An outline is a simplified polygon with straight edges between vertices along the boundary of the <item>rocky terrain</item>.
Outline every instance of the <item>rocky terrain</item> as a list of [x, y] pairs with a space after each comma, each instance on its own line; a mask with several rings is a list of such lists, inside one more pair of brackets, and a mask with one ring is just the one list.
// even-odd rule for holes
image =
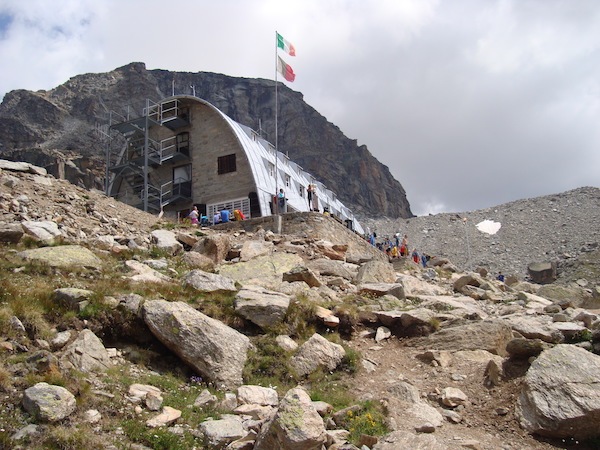
[[[466, 226], [461, 216], [444, 215], [369, 224], [381, 238], [399, 231], [432, 256], [425, 268], [403, 257], [389, 262], [385, 255], [329, 217], [313, 213], [283, 215], [282, 233], [275, 233], [266, 218], [199, 229], [186, 224], [169, 223], [53, 177], [31, 164], [0, 161], [0, 237], [3, 243], [0, 282], [0, 448], [307, 449], [591, 449], [599, 447], [600, 395], [600, 271], [598, 267], [598, 189], [587, 188], [469, 213]], [[471, 262], [435, 246], [458, 247], [467, 226], [487, 218], [503, 224], [496, 236], [469, 229]], [[557, 262], [557, 280], [542, 285], [525, 279], [523, 266], [536, 261]], [[510, 276], [502, 283], [483, 268], [502, 268]], [[479, 242], [502, 251], [483, 253]], [[555, 219], [554, 208], [562, 212], [562, 221]]]
[[[201, 72], [194, 73], [147, 70], [143, 63], [132, 63], [106, 73], [77, 75], [61, 85], [48, 91], [15, 90], [6, 94], [0, 106], [0, 157], [15, 161], [26, 161], [46, 168], [54, 175], [85, 187], [103, 189], [106, 145], [99, 130], [107, 130], [111, 110], [124, 117], [137, 117], [146, 105], [146, 100], [157, 102], [173, 94], [193, 95], [190, 86], [194, 86], [195, 95], [211, 103], [237, 122], [261, 132], [267, 140], [274, 143], [274, 108], [275, 92], [274, 81], [232, 77], [220, 74]], [[376, 211], [390, 217], [412, 217], [410, 207], [403, 187], [391, 174], [388, 168], [375, 159], [367, 147], [345, 136], [341, 130], [303, 101], [303, 95], [280, 84], [279, 93], [278, 148], [336, 193], [343, 202], [356, 213], [370, 215]]]
[[[396, 233], [408, 235], [410, 249], [416, 248], [419, 252], [448, 258], [463, 270], [473, 270], [482, 267], [493, 273], [513, 274], [521, 278], [526, 276], [528, 264], [544, 261], [555, 261], [562, 277], [571, 279], [577, 275], [572, 265], [584, 254], [593, 260], [599, 249], [600, 235], [600, 189], [593, 187], [583, 187], [571, 191], [535, 198], [520, 200], [480, 210], [457, 213], [448, 213], [404, 219], [364, 220], [365, 224], [378, 233], [379, 241], [388, 236], [391, 240]], [[476, 225], [486, 220], [500, 223], [500, 228], [494, 235], [479, 231]]]

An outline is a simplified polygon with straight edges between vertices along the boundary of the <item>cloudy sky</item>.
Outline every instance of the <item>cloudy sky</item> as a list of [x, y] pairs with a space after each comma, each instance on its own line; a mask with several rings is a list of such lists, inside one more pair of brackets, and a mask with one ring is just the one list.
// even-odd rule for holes
[[204, 71], [251, 78], [275, 78], [275, 30], [296, 46], [297, 57], [282, 56], [296, 72], [296, 81], [287, 86], [304, 94], [304, 100], [350, 137], [367, 146], [405, 188], [413, 213], [461, 212], [490, 207], [513, 200], [557, 193], [583, 186], [600, 186], [600, 0], [169, 0], [0, 0], [0, 96], [13, 89], [48, 90], [78, 74], [109, 71], [133, 61], [144, 62], [147, 68], [194, 72]]

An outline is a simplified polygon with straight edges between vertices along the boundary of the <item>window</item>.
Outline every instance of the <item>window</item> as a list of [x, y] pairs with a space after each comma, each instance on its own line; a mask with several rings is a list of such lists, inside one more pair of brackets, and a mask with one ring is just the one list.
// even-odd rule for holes
[[300, 185], [299, 187], [299, 191], [300, 197], [304, 198], [305, 194], [304, 196], [305, 189], [303, 185]]
[[275, 175], [275, 165], [269, 162], [268, 164], [269, 174], [272, 177], [276, 176]]
[[218, 174], [224, 174], [234, 172], [236, 172], [236, 154], [231, 154], [219, 157], [218, 158]]
[[286, 187], [288, 187], [289, 189], [290, 185], [291, 179], [289, 175], [286, 174], [285, 177], [285, 183]]

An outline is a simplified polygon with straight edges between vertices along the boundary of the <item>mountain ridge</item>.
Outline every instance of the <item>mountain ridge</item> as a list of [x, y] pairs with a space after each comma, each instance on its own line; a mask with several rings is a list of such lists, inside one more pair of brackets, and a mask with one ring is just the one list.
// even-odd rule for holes
[[[48, 91], [15, 90], [6, 94], [0, 108], [0, 155], [10, 160], [22, 160], [49, 168], [55, 176], [53, 159], [64, 159], [71, 162], [86, 176], [67, 171], [67, 178], [76, 184], [98, 188], [102, 187], [104, 147], [98, 131], [107, 124], [110, 110], [125, 116], [140, 112], [145, 106], [146, 99], [157, 101], [172, 94], [190, 93], [190, 86], [194, 86], [195, 94], [214, 105], [234, 120], [255, 129], [260, 128], [270, 141], [274, 142], [274, 82], [269, 80], [233, 77], [207, 72], [175, 72], [159, 69], [147, 70], [144, 63], [135, 62], [109, 72], [76, 75], [61, 85]], [[280, 84], [279, 89], [278, 148], [337, 194], [342, 201], [359, 215], [368, 216], [413, 217], [403, 186], [391, 174], [388, 167], [381, 163], [369, 152], [368, 148], [345, 136], [341, 130], [304, 101], [302, 94]], [[33, 150], [40, 150], [37, 158]]]

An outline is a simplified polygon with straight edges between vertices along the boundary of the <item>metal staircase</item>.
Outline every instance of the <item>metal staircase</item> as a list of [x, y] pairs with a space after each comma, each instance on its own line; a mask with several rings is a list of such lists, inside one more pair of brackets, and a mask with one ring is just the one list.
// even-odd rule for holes
[[184, 183], [176, 183], [176, 180], [161, 180], [152, 175], [156, 168], [165, 165], [189, 161], [189, 135], [185, 133], [175, 134], [159, 141], [150, 137], [156, 135], [153, 129], [166, 126], [172, 133], [189, 124], [187, 110], [180, 108], [177, 98], [157, 103], [147, 100], [142, 116], [131, 119], [126, 119], [116, 113], [111, 113], [111, 121], [114, 114], [120, 121], [109, 124], [109, 130], [119, 137], [111, 140], [106, 153], [107, 173], [106, 193], [123, 201], [146, 211], [159, 211], [172, 202], [191, 199], [191, 186], [187, 190]]

